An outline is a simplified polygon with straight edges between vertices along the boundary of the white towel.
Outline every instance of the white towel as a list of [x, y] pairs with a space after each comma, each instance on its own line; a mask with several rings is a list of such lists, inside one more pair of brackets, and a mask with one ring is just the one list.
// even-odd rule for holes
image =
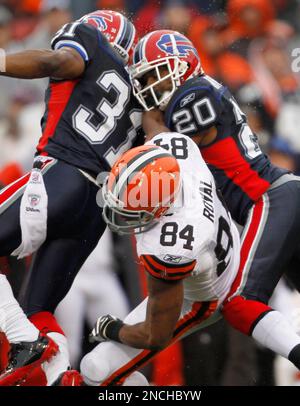
[[22, 198], [20, 208], [20, 222], [22, 234], [22, 240], [21, 244], [11, 255], [16, 256], [20, 259], [36, 252], [46, 239], [47, 233], [47, 221], [48, 201], [48, 197], [44, 183], [43, 176], [41, 170], [37, 168], [32, 168], [31, 175]]

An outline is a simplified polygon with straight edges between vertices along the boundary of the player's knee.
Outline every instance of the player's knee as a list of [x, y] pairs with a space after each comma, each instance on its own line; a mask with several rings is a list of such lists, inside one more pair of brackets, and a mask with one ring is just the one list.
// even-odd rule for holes
[[110, 370], [109, 362], [105, 359], [100, 359], [95, 357], [95, 353], [91, 352], [84, 357], [81, 362], [80, 367], [81, 373], [84, 379], [85, 383], [91, 386], [98, 386], [102, 382], [109, 376]]
[[149, 386], [149, 382], [148, 381], [144, 375], [137, 371], [135, 371], [125, 380], [122, 386]]
[[270, 310], [271, 308], [265, 304], [259, 301], [246, 299], [241, 296], [237, 296], [228, 301], [223, 304], [222, 312], [224, 317], [229, 324], [236, 329], [243, 333], [247, 335], [251, 335], [253, 329], [257, 322], [265, 312]]

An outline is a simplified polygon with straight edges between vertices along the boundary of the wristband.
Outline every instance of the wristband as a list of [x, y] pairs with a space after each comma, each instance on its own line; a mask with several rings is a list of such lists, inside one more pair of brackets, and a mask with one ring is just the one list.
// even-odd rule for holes
[[121, 343], [119, 336], [120, 329], [122, 328], [124, 324], [123, 321], [119, 320], [112, 320], [107, 326], [105, 330], [105, 336], [109, 339]]
[[6, 73], [6, 54], [5, 50], [0, 48], [0, 72], [4, 73], [5, 71]]

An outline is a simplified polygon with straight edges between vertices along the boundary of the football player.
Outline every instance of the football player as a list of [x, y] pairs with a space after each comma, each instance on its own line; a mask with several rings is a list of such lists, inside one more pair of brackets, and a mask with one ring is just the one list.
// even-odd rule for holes
[[[185, 134], [196, 141], [206, 162], [211, 170], [218, 186], [235, 221], [244, 226], [242, 237], [240, 267], [234, 283], [222, 306], [223, 317], [234, 327], [245, 334], [250, 335], [267, 347], [279, 353], [300, 367], [300, 345], [291, 333], [286, 321], [281, 314], [268, 306], [269, 299], [283, 272], [283, 268], [293, 256], [300, 244], [300, 179], [287, 171], [271, 164], [267, 156], [262, 153], [258, 144], [257, 138], [247, 124], [247, 119], [228, 89], [203, 72], [197, 51], [191, 42], [184, 36], [174, 31], [164, 30], [150, 33], [140, 40], [134, 52], [132, 71], [136, 96], [149, 115], [144, 120], [145, 131], [151, 132], [155, 127], [157, 109], [153, 114], [150, 110], [158, 108], [163, 112], [165, 125], [171, 130]], [[294, 277], [299, 291], [299, 277]]]
[[[43, 364], [49, 385], [80, 381], [76, 374], [64, 374], [69, 366], [67, 343], [63, 333], [53, 316], [54, 310], [69, 290], [79, 269], [96, 246], [106, 226], [101, 217], [101, 211], [96, 202], [96, 195], [99, 189], [96, 179], [98, 174], [110, 169], [117, 157], [132, 146], [136, 138], [141, 114], [134, 98], [126, 66], [130, 57], [136, 36], [133, 24], [120, 13], [100, 10], [84, 16], [78, 21], [65, 25], [53, 38], [50, 50], [36, 50], [1, 56], [1, 75], [30, 79], [50, 76], [50, 80], [46, 95], [46, 109], [42, 121], [42, 136], [38, 145], [32, 173], [24, 176], [0, 192], [0, 256], [13, 254], [22, 257], [36, 252], [25, 295], [24, 307], [33, 325], [37, 327], [27, 339], [21, 332], [24, 323], [3, 323], [2, 327], [11, 344], [8, 369], [0, 378], [0, 385], [18, 384], [26, 366], [26, 373], [46, 358], [41, 357], [37, 364], [38, 351], [42, 352], [49, 348], [37, 336], [37, 329], [51, 337], [59, 346], [59, 352], [51, 362]], [[14, 320], [14, 312], [7, 310], [11, 294], [5, 286], [6, 295], [1, 293], [1, 307], [5, 312], [5, 320]], [[56, 348], [53, 342], [52, 347], [52, 356]], [[13, 328], [18, 330], [19, 334], [14, 333]], [[35, 342], [28, 345], [26, 341]]]
[[[104, 207], [103, 216], [111, 230], [124, 234], [132, 232], [136, 233], [138, 256], [148, 274], [147, 280], [149, 296], [122, 321], [109, 315], [99, 318], [91, 335], [93, 340], [108, 341], [100, 344], [90, 353], [84, 357], [81, 363], [81, 372], [86, 383], [90, 385], [119, 385], [126, 382], [127, 377], [153, 358], [158, 352], [177, 340], [220, 319], [220, 306], [228, 294], [238, 271], [240, 246], [238, 231], [216, 188], [214, 179], [203, 159], [196, 144], [187, 136], [176, 133], [161, 133], [153, 138], [148, 144], [128, 151], [115, 164], [103, 188]], [[145, 378], [140, 374], [134, 374], [130, 384], [141, 385], [145, 384]], [[154, 145], [159, 143], [170, 151]]]

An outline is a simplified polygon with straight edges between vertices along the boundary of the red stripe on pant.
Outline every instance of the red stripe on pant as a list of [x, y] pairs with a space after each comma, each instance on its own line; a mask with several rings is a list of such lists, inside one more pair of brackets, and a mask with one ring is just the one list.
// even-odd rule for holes
[[244, 235], [244, 239], [241, 248], [239, 269], [236, 277], [232, 285], [229, 293], [223, 304], [222, 312], [224, 317], [231, 326], [243, 333], [247, 335], [251, 334], [253, 324], [254, 324], [263, 313], [271, 309], [270, 307], [259, 301], [245, 299], [244, 297], [238, 295], [234, 296], [238, 290], [242, 282], [242, 279], [250, 252], [256, 239], [263, 216], [264, 203], [263, 198], [260, 198], [258, 202], [254, 205], [251, 221], [246, 234]]
[[1, 191], [0, 194], [0, 206], [13, 196], [16, 192], [24, 186], [26, 185], [30, 177], [30, 174], [27, 174]]
[[[9, 199], [23, 187], [27, 184], [30, 178], [31, 174], [31, 172], [29, 172], [5, 187], [5, 188], [0, 191], [0, 206], [4, 203]], [[44, 170], [48, 165], [49, 164], [53, 162], [54, 160], [53, 158], [49, 158], [43, 163], [42, 168], [42, 172], [44, 172]], [[13, 175], [12, 173], [11, 176], [12, 177], [18, 173], [16, 169]], [[0, 170], [0, 182], [2, 173]], [[6, 167], [9, 169], [12, 165]]]
[[254, 205], [253, 212], [250, 224], [246, 234], [244, 236], [243, 242], [241, 247], [240, 256], [240, 263], [238, 272], [232, 285], [229, 294], [227, 295], [227, 299], [231, 297], [238, 289], [241, 283], [242, 279], [245, 269], [245, 267], [249, 254], [257, 236], [257, 235], [262, 218], [264, 205], [263, 198], [260, 198], [258, 202]]

